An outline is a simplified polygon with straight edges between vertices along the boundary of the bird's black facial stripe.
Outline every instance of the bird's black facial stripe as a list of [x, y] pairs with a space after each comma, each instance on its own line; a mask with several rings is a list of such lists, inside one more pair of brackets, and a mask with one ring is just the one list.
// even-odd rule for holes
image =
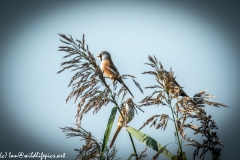
[[102, 62], [102, 55], [100, 55], [100, 59]]

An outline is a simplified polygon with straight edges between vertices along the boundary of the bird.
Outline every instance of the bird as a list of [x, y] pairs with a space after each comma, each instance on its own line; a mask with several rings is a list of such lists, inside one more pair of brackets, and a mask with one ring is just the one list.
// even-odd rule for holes
[[111, 58], [111, 57], [110, 53], [106, 51], [102, 51], [99, 55], [96, 56], [100, 59], [101, 63], [100, 67], [104, 75], [109, 78], [114, 82], [117, 80], [120, 83], [124, 86], [131, 95], [134, 98], [133, 94], [131, 92], [125, 84], [122, 79], [120, 75]]
[[[173, 81], [173, 85], [179, 87], [180, 89], [179, 96], [185, 97], [183, 96], [189, 97], [182, 88], [184, 87], [181, 87], [175, 79]], [[170, 73], [165, 70], [163, 70], [162, 73], [163, 76], [166, 77], [170, 74]], [[165, 85], [164, 81], [162, 81], [162, 84]]]
[[[125, 103], [124, 107], [122, 108], [121, 112], [123, 116], [122, 118], [121, 114], [118, 119], [118, 122], [116, 130], [114, 135], [110, 144], [110, 148], [112, 148], [113, 145], [122, 127], [122, 126], [126, 126], [126, 124], [128, 124], [134, 117], [134, 101], [133, 103], [132, 98], [128, 98]], [[124, 116], [124, 120], [123, 118]]]

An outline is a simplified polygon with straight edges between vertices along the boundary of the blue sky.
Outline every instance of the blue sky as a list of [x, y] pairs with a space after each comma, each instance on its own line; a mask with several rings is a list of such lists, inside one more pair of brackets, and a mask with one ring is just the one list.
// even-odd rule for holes
[[[81, 39], [84, 33], [91, 52], [96, 55], [105, 50], [111, 53], [113, 61], [121, 74], [134, 74], [142, 87], [155, 84], [154, 78], [140, 74], [150, 68], [142, 63], [146, 63], [148, 55], [155, 55], [167, 70], [172, 67], [179, 83], [183, 86], [189, 96], [206, 89], [212, 94], [216, 96], [215, 101], [229, 105], [231, 109], [205, 108], [212, 115], [219, 127], [219, 134], [225, 146], [222, 153], [223, 159], [227, 159], [232, 154], [236, 154], [235, 139], [239, 132], [234, 124], [238, 121], [239, 73], [239, 48], [238, 44], [239, 36], [237, 29], [239, 25], [239, 16], [235, 14], [236, 8], [235, 3], [228, 6], [223, 3], [216, 4], [212, 3], [173, 3], [168, 2], [104, 1], [100, 2], [94, 1], [69, 1], [33, 2], [23, 1], [10, 11], [2, 10], [1, 19], [4, 23], [1, 27], [1, 55], [0, 60], [1, 86], [1, 127], [6, 128], [1, 131], [1, 140], [4, 145], [0, 151], [24, 152], [41, 151], [48, 153], [66, 153], [68, 159], [74, 159], [76, 152], [72, 149], [80, 147], [81, 143], [78, 138], [67, 139], [58, 127], [74, 126], [76, 109], [71, 100], [65, 107], [64, 102], [71, 89], [67, 87], [73, 73], [67, 71], [59, 75], [55, 74], [59, 69], [64, 54], [56, 50], [62, 44], [59, 39], [58, 33], [70, 34], [75, 38]], [[85, 129], [91, 131], [95, 137], [101, 141], [111, 109], [114, 106], [110, 104], [102, 109], [94, 117], [91, 111], [84, 116], [82, 124]], [[164, 145], [174, 141], [173, 126], [169, 125], [165, 132], [152, 128], [146, 127], [142, 130]], [[170, 113], [168, 109], [163, 107], [145, 107], [145, 113], [140, 113], [128, 124], [138, 129], [148, 117], [154, 114]], [[122, 131], [119, 135], [116, 142], [120, 157], [124, 159], [133, 152], [130, 143], [128, 135]], [[125, 82], [135, 95], [134, 101], [138, 102], [152, 91], [145, 90], [142, 95], [130, 80]], [[138, 153], [146, 147], [135, 141]], [[169, 146], [169, 150], [174, 153], [177, 146], [173, 144]], [[185, 147], [190, 160], [192, 149]], [[11, 5], [3, 0], [3, 8], [7, 8]], [[148, 149], [149, 156], [156, 153]], [[212, 8], [215, 4], [216, 9]]]

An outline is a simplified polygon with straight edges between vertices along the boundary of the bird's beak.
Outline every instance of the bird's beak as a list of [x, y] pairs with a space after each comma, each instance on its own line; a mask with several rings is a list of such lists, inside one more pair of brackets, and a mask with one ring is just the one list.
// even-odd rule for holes
[[102, 57], [100, 53], [99, 55], [96, 56], [101, 60], [99, 61], [102, 61]]

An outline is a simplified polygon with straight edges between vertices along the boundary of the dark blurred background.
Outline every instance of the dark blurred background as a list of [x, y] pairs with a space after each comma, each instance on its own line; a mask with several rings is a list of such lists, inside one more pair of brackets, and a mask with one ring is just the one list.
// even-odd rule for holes
[[[239, 65], [240, 37], [240, 4], [236, 1], [178, 1], [170, 2], [148, 1], [63, 1], [59, 0], [45, 1], [36, 1], [24, 0], [20, 1], [6, 0], [0, 0], [0, 108], [0, 153], [10, 152], [14, 154], [21, 152], [27, 153], [36, 152], [42, 152], [46, 154], [66, 154], [66, 159], [74, 159], [76, 155], [74, 148], [79, 148], [82, 143], [76, 138], [66, 140], [59, 127], [74, 126], [76, 109], [71, 102], [65, 107], [64, 102], [70, 90], [67, 86], [72, 75], [69, 71], [60, 75], [56, 74], [62, 61], [63, 53], [57, 52], [57, 47], [62, 45], [59, 41], [58, 33], [64, 33], [80, 39], [83, 33], [86, 35], [86, 40], [92, 52], [97, 55], [101, 50], [107, 50], [114, 54], [113, 58], [121, 73], [134, 73], [143, 87], [148, 85], [149, 80], [142, 76], [141, 72], [150, 69], [142, 64], [147, 61], [147, 54], [155, 54], [167, 68], [173, 67], [178, 81], [185, 87], [185, 91], [192, 95], [204, 89], [217, 96], [217, 101], [227, 104], [230, 108], [213, 109], [210, 107], [208, 114], [212, 114], [219, 127], [218, 133], [223, 141], [224, 147], [222, 153], [222, 159], [237, 159], [238, 155], [240, 127], [238, 123], [240, 119], [239, 99], [240, 77]], [[94, 117], [89, 113], [83, 121], [84, 128], [92, 132], [101, 141], [110, 111], [108, 105]], [[171, 138], [165, 138], [161, 131], [156, 131], [152, 128], [147, 127], [143, 131], [155, 138], [162, 144], [166, 144], [172, 141]], [[125, 158], [132, 153], [131, 146], [126, 146], [125, 140], [120, 142], [121, 138], [126, 138], [126, 134], [122, 134], [119, 141], [119, 157]], [[138, 128], [152, 114], [156, 113], [152, 108], [146, 108], [146, 114], [140, 113], [141, 118], [135, 120], [130, 124]], [[136, 102], [140, 101], [143, 96], [136, 88]], [[192, 158], [192, 149], [186, 148], [188, 159]], [[138, 151], [144, 150], [144, 146], [139, 144]], [[125, 68], [127, 63], [137, 67]], [[148, 149], [150, 157], [156, 153]], [[173, 151], [176, 146], [172, 146], [168, 150]], [[168, 133], [173, 134], [171, 128]]]

